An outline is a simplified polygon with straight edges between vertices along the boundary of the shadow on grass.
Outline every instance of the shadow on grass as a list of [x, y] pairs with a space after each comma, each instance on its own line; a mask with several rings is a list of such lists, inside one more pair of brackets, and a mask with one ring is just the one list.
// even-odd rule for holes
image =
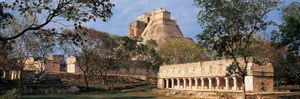
[[[96, 98], [99, 99], [152, 99], [157, 97], [151, 96], [125, 96], [123, 97], [116, 97], [102, 98]], [[81, 98], [84, 99], [94, 99], [92, 98]]]
[[157, 97], [151, 96], [119, 96], [117, 97], [104, 97], [106, 98], [102, 97], [97, 97], [99, 98], [95, 97], [24, 97], [21, 99], [152, 99]]

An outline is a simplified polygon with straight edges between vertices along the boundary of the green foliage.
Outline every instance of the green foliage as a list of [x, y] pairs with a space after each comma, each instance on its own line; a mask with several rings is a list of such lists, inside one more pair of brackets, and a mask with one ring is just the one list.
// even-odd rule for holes
[[11, 48], [11, 46], [7, 44], [3, 43], [0, 42], [0, 48], [1, 46], [0, 55], [0, 70], [6, 70], [4, 69], [9, 68], [9, 65], [14, 63], [10, 56], [10, 53], [12, 53]]
[[77, 64], [83, 72], [85, 77], [84, 77], [86, 85], [87, 88], [89, 83], [89, 79], [94, 75], [100, 75], [101, 77], [102, 84], [106, 84], [109, 89], [109, 84], [107, 74], [111, 74], [115, 73], [116, 74], [122, 70], [129, 70], [133, 64], [134, 61], [142, 61], [145, 65], [148, 70], [153, 70], [158, 71], [158, 68], [161, 63], [159, 55], [156, 53], [152, 44], [140, 44], [137, 39], [133, 39], [126, 37], [121, 37], [107, 34], [107, 33], [97, 31], [92, 29], [83, 28], [72, 31], [68, 30], [64, 31], [64, 33], [61, 39], [61, 44], [65, 51], [68, 56], [72, 55], [76, 57]]
[[[21, 36], [29, 31], [35, 31], [39, 30], [44, 27], [50, 23], [59, 23], [63, 21], [67, 22], [65, 21], [73, 22], [75, 28], [81, 28], [81, 22], [87, 22], [91, 20], [95, 21], [98, 19], [105, 21], [110, 18], [112, 14], [111, 10], [114, 5], [108, 0], [33, 0], [35, 1], [27, 0], [11, 0], [7, 1], [0, 1], [0, 13], [2, 13], [0, 19], [2, 27], [3, 26], [2, 22], [7, 23], [11, 20], [5, 20], [9, 17], [13, 17], [12, 20], [18, 22], [20, 25], [25, 23], [21, 20], [28, 19], [33, 20], [25, 24], [29, 25], [21, 27], [15, 34], [0, 35], [0, 41], [8, 41], [13, 40]], [[58, 17], [60, 22], [57, 21]]]
[[174, 39], [169, 39], [165, 41], [158, 45], [157, 50], [158, 50], [158, 54], [161, 56], [164, 61], [164, 63], [169, 64], [175, 64], [193, 62], [197, 62], [203, 60], [203, 49], [202, 49], [196, 44], [191, 41], [177, 38], [172, 38]]
[[281, 43], [283, 46], [287, 46], [288, 48], [289, 53], [288, 57], [289, 59], [287, 60], [290, 60], [294, 62], [298, 61], [299, 62], [300, 60], [295, 60], [295, 58], [299, 58], [300, 44], [300, 12], [300, 3], [294, 2], [287, 7], [282, 10], [283, 12], [283, 23], [280, 27], [281, 37], [282, 35]]
[[2, 4], [0, 4], [0, 29], [4, 29], [7, 25], [8, 23], [4, 21], [8, 21], [9, 19], [13, 19], [13, 15], [10, 13], [2, 11], [4, 10], [4, 8]]
[[7, 99], [19, 99], [21, 96], [21, 92], [20, 94], [19, 90], [15, 89], [11, 89], [13, 90], [8, 90], [2, 97], [2, 98]]
[[273, 35], [271, 36], [273, 37], [272, 42], [279, 48], [287, 48], [287, 53], [285, 53], [286, 57], [283, 57], [281, 61], [280, 59], [280, 65], [282, 65], [275, 68], [284, 72], [279, 74], [282, 74], [278, 76], [288, 78], [296, 78], [292, 81], [299, 84], [300, 80], [300, 53], [299, 55], [300, 49], [300, 12], [300, 3], [298, 2], [293, 2], [288, 6], [282, 9], [282, 17], [283, 23], [279, 26], [280, 30], [278, 31], [274, 31]]
[[158, 44], [157, 45], [156, 41], [152, 40], [148, 40], [145, 44], [139, 44], [138, 50], [137, 48], [138, 54], [137, 53], [136, 58], [140, 61], [142, 61], [146, 67], [148, 72], [150, 71], [148, 70], [151, 70], [155, 72], [156, 73], [158, 72], [159, 68], [159, 66], [163, 63], [163, 59], [161, 57], [157, 52], [155, 48], [156, 48]]
[[[114, 5], [108, 0], [2, 0], [0, 3], [0, 48], [5, 50], [0, 50], [0, 69], [15, 68], [10, 65], [18, 62], [16, 58], [26, 57], [29, 55], [37, 57], [44, 57], [46, 53], [51, 53], [51, 49], [56, 43], [55, 41], [60, 34], [61, 29], [65, 28], [65, 24], [66, 25], [74, 23], [74, 28], [78, 29], [82, 28], [81, 24], [85, 22], [98, 20], [107, 21], [112, 15], [111, 9]], [[56, 26], [52, 30], [45, 26], [51, 24]], [[19, 55], [17, 57], [16, 53]], [[17, 44], [17, 48], [15, 47]]]
[[[266, 0], [262, 1], [254, 0], [195, 0], [196, 4], [200, 9], [198, 16], [199, 22], [204, 29], [202, 33], [197, 36], [200, 45], [205, 46], [214, 51], [220, 56], [224, 56], [232, 58], [234, 61], [230, 68], [233, 70], [228, 70], [228, 73], [234, 73], [240, 76], [245, 77], [247, 74], [247, 63], [251, 54], [249, 54], [249, 47], [254, 43], [250, 40], [253, 38], [253, 35], [260, 31], [265, 30], [269, 23], [269, 22], [265, 20], [268, 13], [276, 8], [278, 2], [273, 0]], [[237, 58], [241, 58], [246, 66], [241, 66]]]

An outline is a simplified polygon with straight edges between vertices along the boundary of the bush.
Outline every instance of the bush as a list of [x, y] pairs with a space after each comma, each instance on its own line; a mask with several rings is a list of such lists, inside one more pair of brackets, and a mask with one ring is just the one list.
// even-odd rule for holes
[[20, 99], [21, 95], [20, 91], [14, 88], [15, 89], [9, 90], [7, 91], [6, 94], [1, 97], [4, 99]]

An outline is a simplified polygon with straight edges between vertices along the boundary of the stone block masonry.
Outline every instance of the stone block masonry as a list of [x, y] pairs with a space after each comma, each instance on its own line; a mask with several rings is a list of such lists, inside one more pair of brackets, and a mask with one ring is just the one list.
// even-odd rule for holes
[[148, 40], [154, 40], [158, 43], [159, 43], [167, 39], [174, 38], [179, 38], [186, 39], [188, 38], [184, 38], [182, 33], [176, 21], [171, 19], [170, 15], [172, 14], [165, 9], [163, 8], [159, 8], [158, 9], [154, 9], [154, 10], [143, 14], [138, 17], [137, 20], [134, 21], [129, 24], [128, 33], [128, 37], [132, 37], [132, 38], [136, 37], [139, 38], [143, 38], [143, 42], [147, 41]]
[[[161, 66], [158, 75], [158, 88], [167, 89], [184, 90], [207, 91], [230, 92], [242, 92], [242, 87], [243, 81], [241, 77], [235, 76], [226, 76], [226, 68], [231, 64], [233, 60], [225, 59], [223, 60], [219, 60], [199, 62], [182, 64], [167, 65]], [[273, 92], [273, 67], [269, 64], [259, 65], [249, 61], [248, 66], [248, 74], [245, 79], [245, 85], [246, 91], [250, 93], [253, 92]]]

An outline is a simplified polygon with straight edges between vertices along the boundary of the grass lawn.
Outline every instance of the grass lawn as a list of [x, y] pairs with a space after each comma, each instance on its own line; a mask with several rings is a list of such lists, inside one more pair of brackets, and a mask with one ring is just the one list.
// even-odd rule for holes
[[36, 95], [22, 96], [22, 99], [151, 99], [155, 98], [164, 99], [181, 99], [183, 98], [168, 97], [162, 96], [158, 94], [154, 93], [150, 91], [143, 91], [139, 92], [119, 92], [103, 93], [99, 92], [95, 93], [89, 93], [81, 95]]

